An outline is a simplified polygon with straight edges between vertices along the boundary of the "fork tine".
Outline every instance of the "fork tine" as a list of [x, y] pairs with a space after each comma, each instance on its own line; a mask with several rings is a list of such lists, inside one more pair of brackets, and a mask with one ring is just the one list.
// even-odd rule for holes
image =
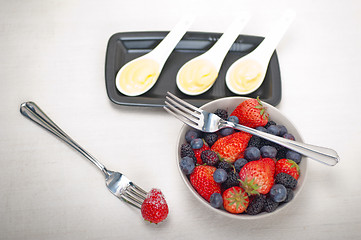
[[140, 209], [141, 209], [141, 206], [146, 197], [147, 193], [147, 192], [135, 184], [131, 182], [129, 184], [121, 195], [120, 194], [121, 199], [130, 204]]
[[171, 114], [177, 118], [181, 121], [190, 126], [194, 128], [199, 128], [197, 122], [189, 119], [184, 116], [183, 112], [182, 112], [178, 109], [171, 105], [167, 102], [165, 102], [167, 106], [164, 106], [164, 108], [167, 112]]
[[166, 100], [168, 100], [171, 104], [173, 106], [179, 109], [185, 113], [189, 113], [188, 114], [193, 116], [198, 119], [201, 114], [199, 111], [195, 111], [190, 109], [183, 105], [182, 105], [178, 102], [172, 99], [167, 96], [166, 95]]
[[202, 110], [190, 104], [179, 98], [170, 92], [167, 92], [168, 95], [177, 102], [178, 102], [178, 106], [180, 104], [184, 105], [189, 108], [196, 112], [201, 113]]

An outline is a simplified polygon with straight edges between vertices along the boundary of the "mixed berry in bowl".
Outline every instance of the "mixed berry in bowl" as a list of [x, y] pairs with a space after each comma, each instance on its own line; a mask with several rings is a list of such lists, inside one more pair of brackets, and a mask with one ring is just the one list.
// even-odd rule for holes
[[[230, 128], [225, 128], [213, 133], [205, 133], [184, 125], [179, 136], [177, 150], [177, 161], [181, 175], [185, 183], [198, 199], [210, 208], [222, 214], [238, 218], [252, 218], [274, 214], [287, 205], [297, 196], [304, 183], [306, 173], [307, 161], [302, 155], [279, 145], [248, 133]], [[272, 106], [257, 99], [241, 97], [230, 97], [216, 100], [205, 105], [201, 108], [217, 114], [221, 118], [285, 138], [302, 142], [301, 136], [291, 122], [280, 112]]]

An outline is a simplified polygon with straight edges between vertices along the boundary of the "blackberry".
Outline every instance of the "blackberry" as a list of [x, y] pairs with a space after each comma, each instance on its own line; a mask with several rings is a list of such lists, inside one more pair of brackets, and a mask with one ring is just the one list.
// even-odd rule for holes
[[263, 127], [267, 129], [268, 127], [272, 125], [276, 125], [277, 124], [273, 121], [271, 120], [269, 120], [265, 126]]
[[240, 180], [239, 174], [235, 173], [237, 172], [231, 171], [230, 171], [227, 176], [227, 180], [224, 182], [222, 184], [223, 189], [227, 189], [235, 186], [239, 186], [239, 178]]
[[204, 135], [204, 139], [207, 144], [211, 147], [218, 139], [218, 135], [215, 133], [207, 133]]
[[263, 209], [265, 205], [265, 202], [266, 196], [261, 194], [259, 195], [254, 197], [252, 201], [249, 204], [246, 210], [247, 214], [251, 215], [255, 215], [261, 212]]
[[287, 158], [286, 157], [286, 153], [290, 150], [284, 147], [283, 147], [279, 149], [278, 148], [276, 158], [279, 159]]
[[203, 152], [202, 150], [201, 157], [202, 161], [208, 165], [213, 166], [217, 164], [219, 160], [218, 154], [211, 150], [204, 150]]
[[232, 165], [226, 161], [220, 161], [218, 164], [217, 168], [219, 168], [223, 169], [227, 172], [230, 172], [232, 169]]
[[275, 183], [278, 183], [283, 185], [287, 188], [291, 188], [292, 189], [296, 188], [298, 181], [290, 175], [282, 172], [280, 173], [278, 173], [275, 178]]
[[218, 109], [213, 113], [215, 114], [224, 120], [227, 120], [228, 118], [228, 114], [226, 110], [224, 109]]
[[261, 138], [257, 136], [253, 135], [250, 139], [248, 143], [248, 147], [255, 147], [260, 149], [261, 143]]
[[189, 143], [185, 143], [181, 145], [181, 150], [180, 152], [181, 158], [186, 157], [186, 156], [192, 158], [196, 164], [197, 160], [195, 156], [194, 152], [192, 148]]
[[279, 205], [279, 203], [277, 202], [275, 202], [269, 197], [268, 196], [265, 200], [264, 210], [269, 213], [275, 211]]
[[286, 203], [292, 200], [294, 196], [294, 193], [292, 189], [290, 188], [286, 188], [287, 190], [287, 196], [285, 200], [284, 199], [284, 203]]

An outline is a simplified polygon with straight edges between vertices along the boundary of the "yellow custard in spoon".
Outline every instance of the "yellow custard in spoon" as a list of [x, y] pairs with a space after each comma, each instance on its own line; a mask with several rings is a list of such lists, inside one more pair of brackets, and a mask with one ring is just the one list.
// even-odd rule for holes
[[250, 60], [241, 61], [237, 64], [234, 67], [231, 71], [229, 77], [229, 83], [233, 89], [239, 92], [248, 92], [255, 89], [259, 84], [263, 77], [264, 73], [263, 69], [261, 65], [261, 64], [254, 60]]
[[198, 59], [190, 62], [182, 67], [179, 73], [178, 78], [178, 84], [187, 92], [196, 94], [204, 91], [210, 87], [214, 82], [218, 76], [218, 72], [216, 68], [210, 61], [202, 59]]
[[118, 87], [121, 92], [127, 95], [133, 96], [142, 94], [146, 90], [154, 84], [158, 78], [160, 73], [159, 70], [159, 63], [154, 60], [150, 59], [140, 59], [127, 64], [121, 71], [119, 76], [117, 80]]

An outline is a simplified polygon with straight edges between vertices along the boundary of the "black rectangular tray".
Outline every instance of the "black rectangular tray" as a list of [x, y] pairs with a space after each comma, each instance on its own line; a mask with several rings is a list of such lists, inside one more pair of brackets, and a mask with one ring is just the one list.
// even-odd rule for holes
[[[117, 90], [115, 83], [116, 74], [123, 65], [132, 60], [149, 52], [157, 46], [169, 32], [127, 32], [117, 33], [111, 36], [108, 42], [106, 54], [105, 69], [105, 78], [107, 93], [110, 100], [116, 104], [132, 106], [144, 106], [159, 107], [164, 106], [165, 96], [167, 91], [171, 92], [182, 99], [196, 106], [200, 106], [208, 102], [222, 97], [237, 96], [228, 89], [225, 83], [225, 76], [228, 69], [236, 60], [254, 50], [261, 42], [265, 38], [256, 36], [240, 35], [236, 40], [227, 54], [225, 58], [216, 81], [212, 88], [200, 95], [196, 96], [189, 96], [182, 93], [176, 86], [176, 75], [181, 66], [191, 59], [209, 50], [217, 40], [221, 37], [222, 33], [200, 32], [187, 32], [182, 39], [177, 45], [166, 62], [157, 82], [149, 91], [142, 95], [134, 97], [124, 95]], [[261, 100], [275, 106], [281, 101], [281, 81], [279, 65], [276, 50], [271, 58], [264, 81], [260, 88], [254, 92], [245, 96], [254, 98], [259, 96]]]

